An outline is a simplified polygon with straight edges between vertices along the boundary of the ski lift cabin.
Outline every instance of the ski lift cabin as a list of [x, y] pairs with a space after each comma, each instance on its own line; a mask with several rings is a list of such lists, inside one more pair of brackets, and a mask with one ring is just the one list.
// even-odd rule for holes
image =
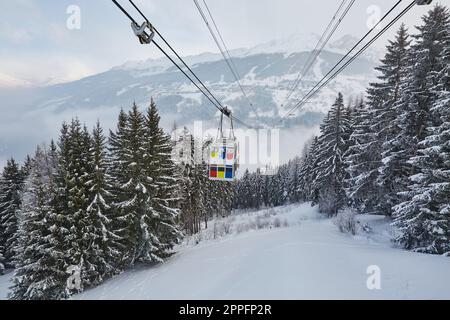
[[210, 146], [209, 149], [208, 175], [210, 180], [229, 182], [234, 181], [239, 166], [238, 155], [238, 144], [234, 134], [232, 118], [230, 116], [231, 122], [230, 137], [224, 137], [222, 128], [223, 120], [223, 115], [222, 113], [218, 137]]
[[224, 181], [234, 181], [238, 167], [238, 146], [235, 139], [223, 138], [217, 140], [211, 144], [210, 148], [209, 157], [209, 177], [211, 180]]

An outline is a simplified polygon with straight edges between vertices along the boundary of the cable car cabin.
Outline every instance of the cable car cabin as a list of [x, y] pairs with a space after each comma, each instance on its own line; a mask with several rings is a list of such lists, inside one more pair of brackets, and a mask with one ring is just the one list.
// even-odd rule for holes
[[209, 177], [210, 180], [221, 181], [227, 181], [229, 182], [234, 181], [238, 167], [238, 144], [235, 139], [226, 138], [222, 138], [217, 140], [210, 145], [209, 152], [209, 163], [208, 167]]

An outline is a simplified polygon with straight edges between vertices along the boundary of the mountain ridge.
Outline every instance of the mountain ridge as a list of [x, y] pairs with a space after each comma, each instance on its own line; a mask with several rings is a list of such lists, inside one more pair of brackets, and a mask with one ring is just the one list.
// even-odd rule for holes
[[[76, 117], [91, 126], [98, 118], [107, 130], [114, 127], [119, 109], [129, 109], [134, 102], [142, 107], [146, 107], [151, 99], [154, 99], [160, 111], [162, 125], [168, 132], [175, 122], [180, 125], [191, 127], [196, 120], [203, 121], [204, 126], [216, 127], [219, 115], [216, 108], [168, 61], [163, 58], [156, 61], [147, 59], [147, 63], [133, 62], [72, 82], [53, 85], [49, 87], [16, 89], [6, 88], [0, 90], [0, 108], [4, 116], [0, 117], [0, 158], [9, 155], [25, 156], [36, 144], [56, 137], [61, 122]], [[194, 71], [220, 101], [230, 107], [238, 118], [251, 125], [272, 127], [287, 113], [286, 98], [310, 54], [304, 42], [284, 49], [283, 44], [288, 39], [261, 45], [250, 49], [233, 51], [233, 61], [242, 77], [241, 82], [253, 106], [244, 98], [229, 69], [219, 54], [205, 53], [186, 59]], [[317, 128], [339, 91], [348, 99], [364, 93], [367, 84], [375, 78], [374, 66], [378, 63], [370, 56], [360, 57], [299, 111], [296, 117], [291, 117], [284, 123], [286, 127], [305, 126], [309, 128]], [[309, 91], [342, 57], [347, 45], [351, 44], [352, 40], [340, 42], [341, 48], [328, 49], [323, 51], [292, 97], [292, 102], [297, 101]], [[332, 41], [329, 46], [337, 46]], [[316, 44], [310, 41], [310, 47]]]

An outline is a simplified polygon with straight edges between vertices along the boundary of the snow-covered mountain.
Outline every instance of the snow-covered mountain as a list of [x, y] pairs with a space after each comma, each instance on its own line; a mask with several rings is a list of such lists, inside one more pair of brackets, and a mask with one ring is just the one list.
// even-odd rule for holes
[[[193, 85], [165, 58], [140, 62], [130, 62], [100, 74], [69, 83], [51, 86], [33, 91], [32, 105], [34, 110], [59, 112], [72, 109], [89, 109], [113, 107], [129, 107], [134, 101], [139, 104], [147, 104], [151, 97], [155, 99], [163, 115], [171, 115], [170, 119], [176, 119], [179, 124], [188, 123], [195, 119], [211, 119], [215, 111]], [[200, 78], [206, 83], [219, 99], [232, 108], [237, 116], [249, 122], [261, 122], [269, 124], [287, 109], [281, 106], [286, 103], [285, 98], [319, 38], [319, 35], [301, 35], [297, 34], [284, 39], [276, 40], [248, 49], [233, 50], [234, 62], [242, 79], [242, 84], [250, 97], [253, 107], [245, 100], [226, 65], [219, 54], [206, 53], [186, 58]], [[316, 125], [329, 106], [337, 91], [354, 96], [362, 93], [367, 83], [373, 76], [374, 58], [372, 54], [357, 60], [337, 79], [300, 112], [303, 116], [290, 120], [291, 124], [299, 123]], [[329, 44], [317, 61], [293, 97], [298, 99], [308, 91], [342, 56], [356, 40], [348, 35]]]
[[[174, 122], [192, 127], [194, 120], [203, 120], [209, 128], [217, 126], [217, 111], [179, 71], [166, 59], [152, 59], [147, 61], [129, 62], [103, 73], [72, 82], [38, 88], [7, 88], [0, 85], [0, 167], [10, 155], [21, 159], [34, 149], [35, 145], [57, 137], [61, 122], [77, 116], [90, 127], [98, 118], [106, 129], [115, 127], [119, 108], [129, 109], [134, 102], [144, 108], [153, 96], [162, 116], [162, 125], [169, 131]], [[220, 54], [207, 53], [186, 57], [187, 62], [218, 98], [233, 109], [238, 118], [255, 125], [279, 123], [280, 116], [287, 113], [285, 98], [319, 38], [317, 35], [301, 35], [297, 34], [250, 48], [232, 50], [234, 61], [253, 106], [246, 101]], [[367, 84], [374, 76], [373, 68], [377, 63], [374, 52], [356, 61], [300, 111], [298, 117], [292, 117], [284, 124], [288, 127], [307, 126], [309, 130], [315, 130], [340, 90], [348, 97], [362, 94]], [[308, 92], [316, 83], [343, 55], [357, 40], [346, 36], [330, 42], [296, 92], [293, 97], [298, 99]]]
[[29, 82], [15, 78], [11, 76], [0, 72], [0, 88], [6, 88], [29, 87], [32, 85]]

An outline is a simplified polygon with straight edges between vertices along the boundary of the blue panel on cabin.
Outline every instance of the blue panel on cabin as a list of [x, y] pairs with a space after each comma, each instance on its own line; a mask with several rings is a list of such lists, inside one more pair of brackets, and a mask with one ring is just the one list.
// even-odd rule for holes
[[225, 160], [226, 158], [226, 148], [225, 146], [222, 150], [222, 155], [221, 159]]
[[233, 179], [233, 168], [228, 166], [227, 165], [226, 172], [226, 176], [225, 174], [226, 179]]

